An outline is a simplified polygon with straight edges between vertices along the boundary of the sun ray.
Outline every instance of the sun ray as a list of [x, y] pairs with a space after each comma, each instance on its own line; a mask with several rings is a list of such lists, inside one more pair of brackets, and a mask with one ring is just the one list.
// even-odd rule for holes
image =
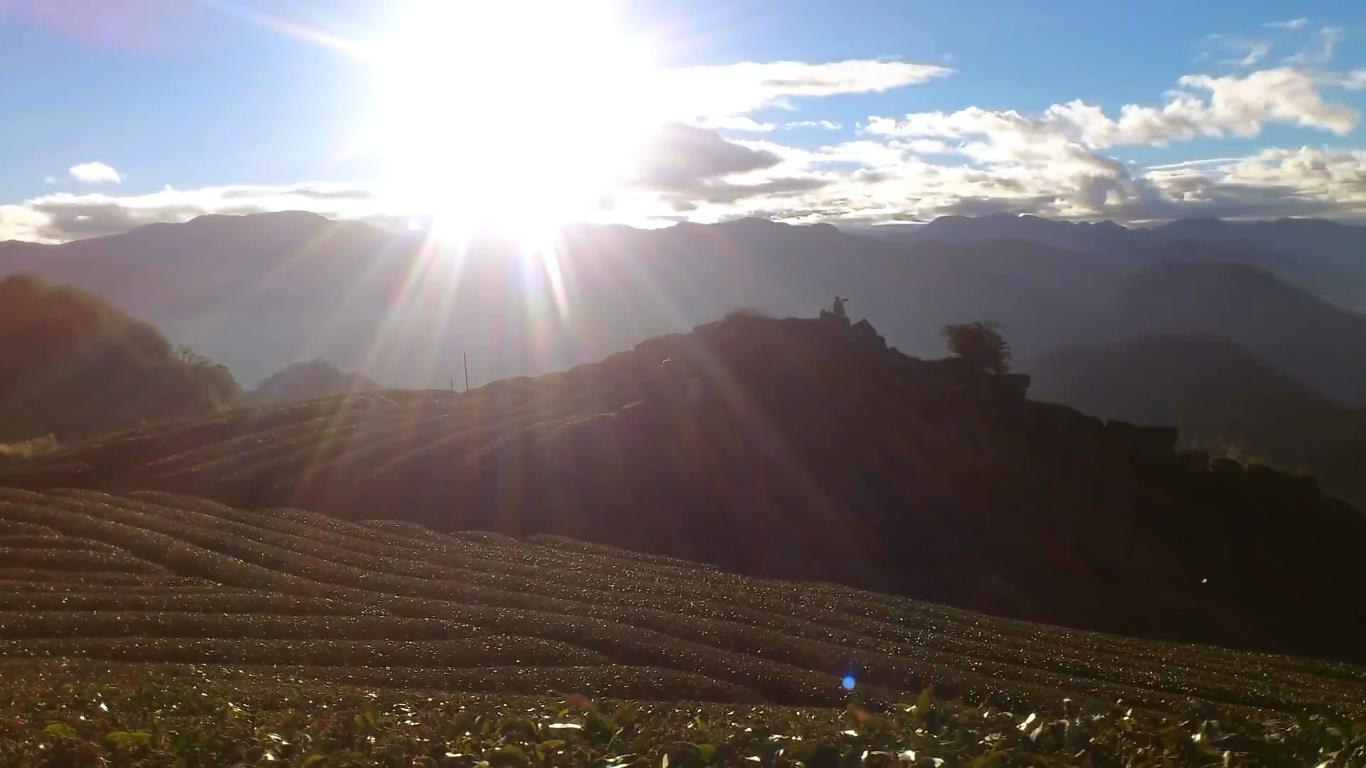
[[201, 5], [230, 17], [244, 21], [270, 31], [322, 46], [358, 58], [367, 58], [369, 53], [365, 46], [341, 36], [304, 24], [244, 7], [229, 0], [198, 0]]

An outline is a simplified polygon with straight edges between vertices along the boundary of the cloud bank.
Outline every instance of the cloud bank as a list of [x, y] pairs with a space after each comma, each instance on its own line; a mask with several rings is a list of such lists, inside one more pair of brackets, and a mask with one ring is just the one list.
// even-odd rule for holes
[[116, 196], [100, 193], [59, 193], [37, 197], [16, 205], [0, 205], [0, 241], [12, 239], [49, 243], [113, 234], [148, 224], [163, 222], [183, 222], [204, 214], [239, 214], [286, 210], [306, 210], [337, 218], [385, 218], [390, 215], [379, 203], [374, 190], [365, 186], [328, 183], [306, 183], [294, 185], [233, 185], [182, 190], [169, 187], [149, 194]]
[[[1194, 216], [1249, 218], [1313, 215], [1366, 223], [1366, 151], [1330, 144], [1356, 132], [1362, 117], [1338, 96], [1366, 87], [1366, 70], [1331, 72], [1307, 63], [1249, 69], [1271, 55], [1260, 46], [1244, 46], [1218, 70], [1184, 75], [1150, 102], [1128, 103], [1108, 109], [1081, 99], [1057, 103], [1035, 113], [970, 106], [952, 110], [871, 116], [849, 128], [797, 105], [803, 100], [887, 91], [950, 76], [953, 70], [935, 65], [873, 59], [815, 63], [785, 61], [674, 69], [663, 73], [671, 114], [641, 144], [616, 189], [602, 198], [600, 220], [650, 226], [682, 220], [713, 221], [752, 215], [795, 221], [871, 224], [926, 220], [940, 215], [1023, 212], [1068, 219], [1113, 219], [1132, 224]], [[52, 193], [0, 208], [0, 238], [56, 242], [117, 232], [152, 222], [185, 220], [201, 214], [303, 209], [338, 218], [395, 220], [422, 214], [400, 208], [374, 185], [313, 182], [283, 185], [234, 185], [123, 195], [87, 192]], [[1246, 141], [1273, 129], [1306, 133], [1312, 140], [1284, 146], [1248, 148], [1147, 166], [1125, 156], [1132, 150], [1198, 141]], [[1332, 54], [1333, 27], [1312, 30], [1304, 19], [1263, 24], [1267, 29], [1314, 39], [1305, 60]], [[118, 184], [123, 175], [103, 162], [74, 165], [68, 174], [81, 184]], [[524, 183], [536, 184], [533, 168]]]

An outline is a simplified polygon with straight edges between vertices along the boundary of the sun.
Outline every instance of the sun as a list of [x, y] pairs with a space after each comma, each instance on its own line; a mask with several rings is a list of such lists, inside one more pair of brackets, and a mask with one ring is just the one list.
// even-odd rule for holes
[[406, 207], [433, 217], [442, 228], [466, 233], [489, 230], [520, 238], [535, 237], [561, 224], [588, 216], [625, 176], [643, 138], [656, 121], [649, 103], [650, 46], [621, 28], [614, 5], [604, 2], [567, 2], [419, 0], [407, 7], [395, 36], [380, 47], [374, 61], [377, 108], [375, 141], [391, 191]]

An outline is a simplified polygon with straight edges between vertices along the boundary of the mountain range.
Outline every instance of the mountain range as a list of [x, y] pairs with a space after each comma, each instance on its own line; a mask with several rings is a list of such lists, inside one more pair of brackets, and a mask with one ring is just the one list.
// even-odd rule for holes
[[1185, 219], [1150, 228], [1130, 228], [1108, 221], [1095, 223], [1055, 221], [1028, 215], [997, 214], [975, 218], [958, 216], [942, 217], [920, 227], [863, 230], [903, 241], [962, 243], [1009, 239], [1116, 255], [1138, 260], [1177, 257], [1188, 259], [1232, 262], [1261, 268], [1347, 309], [1366, 309], [1366, 259], [1362, 259], [1366, 228], [1317, 219], [1282, 219], [1271, 221], [1234, 222], [1215, 219]]
[[998, 320], [1020, 356], [1032, 357], [1063, 346], [1112, 342], [1150, 332], [1202, 333], [1227, 338], [1340, 403], [1366, 403], [1366, 318], [1349, 307], [1360, 305], [1363, 228], [1295, 219], [1263, 223], [1179, 222], [1154, 230], [1055, 222], [1027, 217], [939, 218], [913, 231], [850, 233], [828, 225], [792, 226], [754, 219], [644, 231], [618, 226], [571, 226], [538, 248], [487, 235], [461, 242], [299, 213], [205, 216], [183, 224], [157, 224], [110, 236], [55, 246], [0, 242], [0, 273], [27, 272], [91, 289], [211, 359], [224, 362], [247, 387], [296, 360], [318, 358], [392, 386], [447, 387], [463, 380], [463, 355], [475, 385], [508, 376], [540, 374], [604, 357], [647, 336], [684, 330], [742, 306], [782, 315], [810, 315], [837, 295], [850, 297], [852, 311], [873, 321], [898, 348], [919, 355], [938, 354], [942, 324], [982, 319]]

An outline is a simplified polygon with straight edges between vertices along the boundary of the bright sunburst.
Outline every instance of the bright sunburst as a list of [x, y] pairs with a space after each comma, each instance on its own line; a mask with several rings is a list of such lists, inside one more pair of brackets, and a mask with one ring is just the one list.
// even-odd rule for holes
[[609, 4], [598, 2], [511, 2], [475, 3], [421, 0], [408, 8], [397, 35], [380, 48], [376, 63], [379, 103], [376, 142], [393, 188], [410, 209], [433, 215], [440, 226], [457, 231], [493, 230], [522, 239], [542, 237], [549, 229], [590, 212], [626, 172], [653, 120], [643, 83], [650, 70], [649, 46], [625, 33]]

